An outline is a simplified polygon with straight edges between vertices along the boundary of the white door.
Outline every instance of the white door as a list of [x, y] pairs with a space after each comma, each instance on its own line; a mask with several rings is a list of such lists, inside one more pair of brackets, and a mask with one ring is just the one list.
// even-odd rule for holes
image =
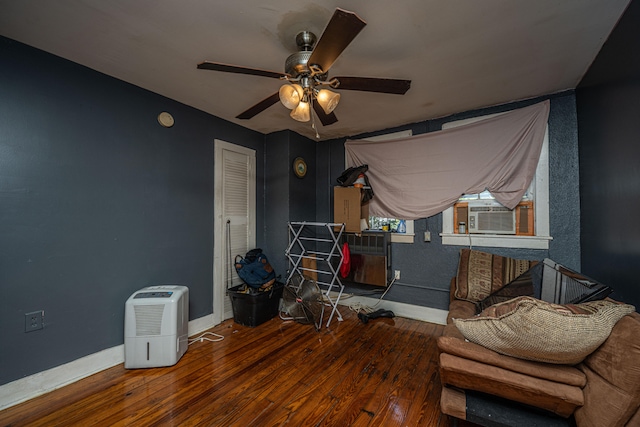
[[241, 283], [232, 265], [235, 255], [244, 255], [249, 250], [255, 247], [255, 206], [256, 200], [255, 151], [250, 149], [215, 139], [214, 213], [214, 253], [213, 316], [214, 324], [218, 324], [224, 320], [233, 317], [231, 299], [226, 293], [226, 289]]

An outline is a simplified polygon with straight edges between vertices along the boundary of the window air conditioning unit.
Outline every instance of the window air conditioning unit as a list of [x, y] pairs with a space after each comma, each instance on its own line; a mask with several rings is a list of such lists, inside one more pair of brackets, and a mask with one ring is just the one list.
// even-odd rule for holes
[[124, 365], [126, 369], [171, 366], [177, 363], [188, 348], [188, 317], [189, 290], [186, 286], [174, 285], [161, 285], [143, 288], [131, 295], [125, 305], [125, 361]]
[[516, 219], [515, 210], [510, 210], [494, 200], [475, 200], [468, 203], [468, 227], [469, 233], [476, 234], [507, 234], [516, 235]]

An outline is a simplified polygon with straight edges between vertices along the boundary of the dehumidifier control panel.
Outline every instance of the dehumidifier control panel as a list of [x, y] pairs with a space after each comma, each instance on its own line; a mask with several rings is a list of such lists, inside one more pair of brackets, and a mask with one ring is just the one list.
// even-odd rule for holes
[[169, 291], [166, 291], [162, 292], [145, 292], [137, 293], [134, 297], [134, 299], [149, 298], [170, 298], [173, 294], [174, 293]]

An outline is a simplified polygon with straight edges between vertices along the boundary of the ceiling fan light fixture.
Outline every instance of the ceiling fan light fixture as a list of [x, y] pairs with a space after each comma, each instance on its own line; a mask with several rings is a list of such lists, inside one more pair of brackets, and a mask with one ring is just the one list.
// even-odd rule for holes
[[310, 119], [310, 104], [307, 100], [303, 100], [291, 111], [290, 116], [294, 119], [301, 122], [308, 122]]
[[296, 43], [298, 50], [287, 57], [284, 65], [284, 73], [236, 65], [207, 61], [198, 64], [196, 68], [220, 72], [251, 75], [277, 79], [283, 83], [278, 92], [269, 96], [238, 115], [237, 119], [245, 120], [250, 119], [280, 101], [286, 107], [291, 110], [289, 115], [297, 121], [310, 122], [319, 140], [319, 136], [315, 122], [316, 118], [324, 126], [332, 125], [338, 121], [333, 111], [339, 103], [341, 95], [328, 89], [352, 90], [404, 95], [410, 87], [412, 81], [367, 77], [337, 77], [329, 78], [329, 70], [338, 58], [360, 32], [366, 24], [357, 14], [337, 7], [319, 39], [310, 31], [303, 31], [296, 36]]
[[317, 92], [316, 97], [318, 104], [322, 107], [326, 114], [331, 114], [338, 104], [340, 99], [340, 94], [326, 89], [322, 89]]
[[304, 93], [303, 89], [300, 85], [296, 84], [284, 84], [279, 90], [279, 97], [282, 104], [289, 109], [295, 109], [303, 98]]

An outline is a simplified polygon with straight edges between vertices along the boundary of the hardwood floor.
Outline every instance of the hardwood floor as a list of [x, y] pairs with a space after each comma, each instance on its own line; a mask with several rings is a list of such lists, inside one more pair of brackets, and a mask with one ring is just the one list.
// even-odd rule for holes
[[[255, 328], [240, 326], [229, 320], [210, 330], [225, 337], [222, 342], [194, 342], [179, 362], [173, 367], [129, 370], [119, 365], [53, 392], [0, 412], [0, 425], [33, 426], [105, 425], [112, 426], [143, 425], [173, 426], [426, 426], [449, 427], [453, 423], [439, 408], [440, 383], [437, 371], [436, 338], [442, 334], [443, 326], [401, 318], [377, 319], [363, 325], [354, 313], [343, 307], [344, 322], [333, 321], [330, 328], [317, 332], [312, 326], [282, 321], [277, 317]], [[460, 422], [460, 426], [469, 427], [470, 423]]]

